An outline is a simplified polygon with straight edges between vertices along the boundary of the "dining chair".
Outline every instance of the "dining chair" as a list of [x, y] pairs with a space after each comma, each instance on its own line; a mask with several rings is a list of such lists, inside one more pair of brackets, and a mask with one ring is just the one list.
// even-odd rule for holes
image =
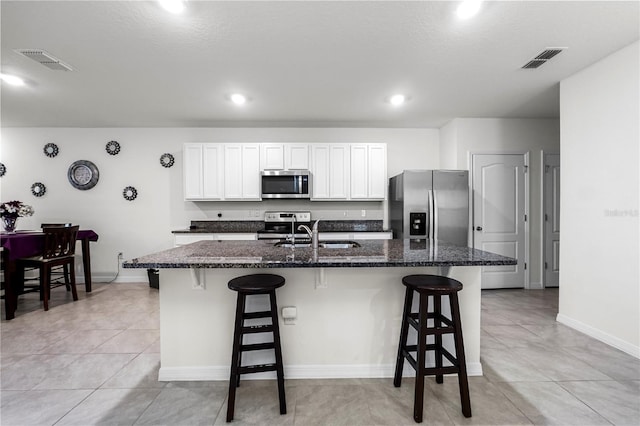
[[[40, 277], [36, 274], [39, 269], [40, 268], [34, 267], [25, 269], [25, 277], [23, 281], [21, 294], [32, 292], [40, 292], [40, 300], [42, 300], [43, 296], [40, 290]], [[53, 268], [51, 272], [51, 289], [65, 284], [67, 291], [70, 291], [68, 264], [66, 264], [61, 266]], [[68, 227], [72, 226], [72, 223], [42, 223], [40, 226], [41, 230], [46, 227]]]
[[16, 266], [19, 281], [23, 282], [25, 268], [32, 267], [38, 268], [40, 277], [39, 285], [44, 306], [44, 310], [48, 311], [51, 286], [51, 274], [52, 268], [67, 265], [69, 273], [69, 284], [74, 302], [78, 300], [75, 275], [75, 251], [77, 235], [79, 226], [62, 227], [56, 226], [43, 228], [44, 238], [44, 249], [41, 255], [17, 259]]

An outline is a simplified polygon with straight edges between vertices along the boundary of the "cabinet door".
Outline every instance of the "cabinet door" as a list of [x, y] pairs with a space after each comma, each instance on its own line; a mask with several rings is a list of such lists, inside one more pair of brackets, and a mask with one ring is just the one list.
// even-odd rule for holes
[[373, 199], [382, 200], [386, 199], [387, 189], [387, 167], [386, 144], [370, 144], [368, 150], [368, 198]]
[[242, 179], [243, 175], [242, 160], [242, 144], [226, 144], [224, 147], [224, 199], [241, 199], [243, 186]]
[[312, 199], [330, 199], [330, 181], [329, 177], [330, 171], [329, 165], [330, 157], [330, 148], [328, 144], [315, 144], [311, 146], [311, 165], [310, 170], [312, 174]]
[[305, 170], [309, 169], [309, 148], [308, 144], [284, 144], [284, 163], [285, 169], [290, 170]]
[[330, 199], [349, 199], [349, 153], [349, 145], [345, 144], [330, 144], [330, 170], [329, 174], [330, 180]]
[[350, 152], [350, 179], [351, 199], [368, 199], [368, 146], [365, 144], [359, 144], [357, 145], [352, 145]]
[[223, 146], [220, 144], [203, 144], [203, 198], [209, 200], [218, 200], [223, 198]]
[[386, 168], [386, 144], [355, 144], [351, 145], [350, 176], [351, 180], [350, 187], [352, 200], [384, 200], [386, 197], [386, 187], [387, 183]]
[[196, 143], [189, 143], [183, 145], [183, 161], [184, 193], [184, 200], [193, 200], [202, 199], [203, 195], [203, 165], [202, 144]]
[[259, 144], [242, 144], [242, 162], [241, 166], [242, 174], [242, 199], [247, 200], [261, 200], [260, 173], [260, 148]]
[[284, 149], [283, 144], [265, 143], [260, 145], [260, 170], [282, 170], [285, 168], [284, 155]]

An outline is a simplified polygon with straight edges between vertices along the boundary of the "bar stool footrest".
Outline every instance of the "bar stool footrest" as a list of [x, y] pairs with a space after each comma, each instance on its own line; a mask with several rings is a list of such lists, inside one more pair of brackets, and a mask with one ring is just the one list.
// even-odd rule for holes
[[275, 345], [274, 342], [267, 342], [267, 343], [245, 344], [241, 345], [240, 348], [241, 352], [248, 351], [254, 351], [271, 349], [275, 349]]
[[274, 363], [270, 364], [264, 364], [248, 366], [242, 366], [238, 368], [238, 374], [249, 374], [261, 372], [276, 371], [278, 366]]

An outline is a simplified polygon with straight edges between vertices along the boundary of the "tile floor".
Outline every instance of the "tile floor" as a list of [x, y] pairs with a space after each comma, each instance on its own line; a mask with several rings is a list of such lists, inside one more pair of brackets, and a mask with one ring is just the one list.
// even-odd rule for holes
[[[158, 382], [159, 354], [158, 294], [145, 283], [135, 284], [97, 284], [91, 295], [79, 290], [80, 301], [73, 303], [64, 288], [54, 290], [49, 312], [42, 311], [37, 294], [21, 296], [18, 315], [13, 321], [1, 321], [0, 422], [3, 426], [24, 425], [180, 425], [225, 423], [227, 382]], [[518, 425], [522, 424], [567, 425], [640, 425], [640, 361], [555, 322], [558, 291], [491, 290], [482, 293], [482, 362], [486, 376], [469, 378], [473, 417], [467, 420], [460, 412], [456, 378], [448, 376], [442, 386], [429, 379], [425, 399], [425, 424]], [[404, 379], [402, 388], [394, 388], [390, 379], [349, 379], [345, 380], [286, 380], [288, 415], [279, 416], [275, 381], [245, 381], [238, 391], [234, 424], [361, 425], [412, 425], [412, 379]]]

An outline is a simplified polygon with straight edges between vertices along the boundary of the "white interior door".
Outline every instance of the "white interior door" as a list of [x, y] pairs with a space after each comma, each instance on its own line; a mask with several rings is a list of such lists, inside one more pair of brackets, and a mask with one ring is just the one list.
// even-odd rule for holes
[[560, 227], [560, 158], [559, 154], [544, 154], [544, 180], [543, 184], [544, 222], [543, 236], [544, 258], [544, 287], [559, 287], [559, 261]]
[[512, 257], [518, 260], [517, 265], [490, 267], [482, 267], [482, 289], [501, 288], [523, 288], [525, 284], [525, 276], [526, 260], [525, 255], [526, 187], [525, 183], [526, 159], [524, 154], [474, 154], [472, 158], [473, 224], [473, 244], [474, 248]]

